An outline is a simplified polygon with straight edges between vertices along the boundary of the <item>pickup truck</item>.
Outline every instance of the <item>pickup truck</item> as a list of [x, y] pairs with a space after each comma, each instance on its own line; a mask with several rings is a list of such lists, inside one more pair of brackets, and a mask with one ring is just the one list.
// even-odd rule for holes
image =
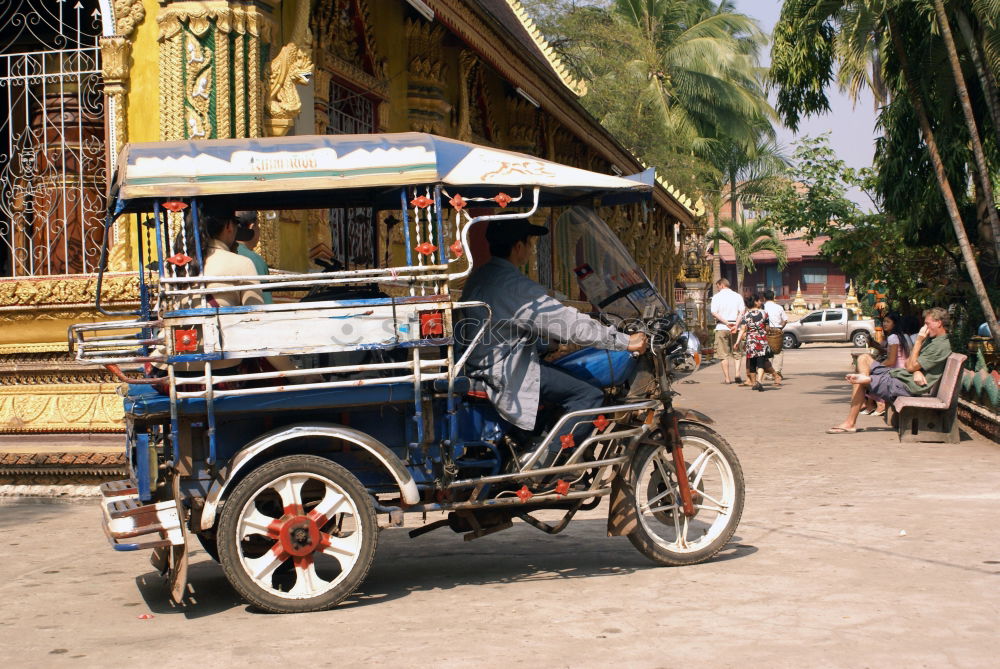
[[855, 319], [853, 312], [843, 308], [832, 308], [813, 311], [797, 321], [788, 323], [783, 330], [783, 348], [796, 348], [807, 342], [851, 342], [858, 347], [867, 347], [869, 338], [874, 338], [875, 322], [871, 319]]

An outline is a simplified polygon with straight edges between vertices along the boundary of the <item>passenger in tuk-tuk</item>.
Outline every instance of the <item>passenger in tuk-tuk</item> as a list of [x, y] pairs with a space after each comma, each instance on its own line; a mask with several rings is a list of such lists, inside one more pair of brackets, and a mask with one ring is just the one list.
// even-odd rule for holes
[[[257, 211], [237, 211], [235, 215], [238, 221], [237, 240], [234, 251], [240, 255], [248, 258], [253, 262], [257, 275], [269, 276], [269, 268], [264, 258], [255, 251], [260, 238], [260, 227], [257, 220]], [[273, 298], [269, 291], [262, 291], [262, 296], [265, 304], [273, 304]]]
[[[464, 288], [462, 301], [484, 301], [492, 310], [491, 327], [484, 338], [471, 353], [467, 363], [468, 375], [486, 384], [487, 395], [502, 417], [523, 430], [535, 430], [540, 402], [559, 405], [567, 412], [601, 407], [604, 399], [603, 390], [540, 360], [551, 344], [568, 344], [642, 353], [648, 346], [647, 336], [641, 333], [629, 335], [607, 326], [548, 295], [544, 287], [524, 275], [518, 268], [529, 260], [533, 246], [530, 238], [548, 234], [547, 228], [531, 224], [525, 220], [491, 222], [485, 233], [492, 258], [471, 274]], [[543, 467], [552, 464], [562, 445], [561, 438], [572, 431], [574, 444], [580, 444], [593, 430], [589, 420], [572, 429], [571, 425], [550, 442], [549, 454], [538, 464]]]
[[[204, 225], [208, 236], [203, 249], [204, 267], [201, 272], [201, 276], [256, 276], [258, 272], [252, 260], [234, 251], [241, 224], [240, 220], [233, 212], [208, 214], [203, 217]], [[230, 290], [235, 282], [207, 282], [206, 288], [214, 290], [205, 299], [210, 307], [227, 307], [265, 304], [262, 291], [258, 289], [236, 291]], [[214, 375], [227, 375], [261, 371], [255, 368], [248, 369], [247, 365], [258, 364], [249, 360], [227, 359], [214, 362], [211, 367]], [[297, 368], [287, 356], [270, 356], [263, 359], [277, 371], [289, 371]], [[181, 373], [202, 373], [202, 363], [179, 363], [174, 368]], [[298, 382], [313, 382], [322, 380], [317, 376], [295, 378]]]

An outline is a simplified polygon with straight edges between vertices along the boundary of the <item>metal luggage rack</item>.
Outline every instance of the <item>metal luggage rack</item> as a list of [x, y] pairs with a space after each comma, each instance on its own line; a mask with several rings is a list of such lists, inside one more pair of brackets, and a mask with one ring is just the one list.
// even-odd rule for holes
[[[125, 320], [90, 324], [72, 325], [68, 331], [69, 350], [76, 351], [75, 359], [80, 362], [109, 365], [132, 364], [139, 364], [147, 362], [165, 362], [165, 356], [152, 354], [151, 350], [165, 345], [165, 338], [162, 320]], [[119, 333], [108, 335], [86, 336], [91, 333], [122, 330], [131, 331], [139, 330], [128, 334]]]

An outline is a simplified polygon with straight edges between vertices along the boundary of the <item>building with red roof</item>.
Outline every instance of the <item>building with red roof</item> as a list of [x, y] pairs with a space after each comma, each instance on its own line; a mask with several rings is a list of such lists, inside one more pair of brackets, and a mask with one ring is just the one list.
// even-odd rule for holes
[[[761, 292], [767, 289], [774, 290], [778, 303], [791, 302], [800, 284], [805, 301], [810, 304], [820, 302], [825, 289], [832, 303], [841, 303], [846, 299], [848, 279], [843, 270], [820, 255], [820, 248], [830, 237], [820, 236], [811, 241], [797, 236], [791, 236], [782, 239], [786, 247], [788, 265], [782, 270], [778, 269], [776, 256], [769, 251], [752, 254], [755, 269], [743, 277], [743, 293]], [[728, 279], [735, 290], [736, 287], [736, 266], [734, 249], [727, 242], [720, 242], [720, 256], [722, 276]]]

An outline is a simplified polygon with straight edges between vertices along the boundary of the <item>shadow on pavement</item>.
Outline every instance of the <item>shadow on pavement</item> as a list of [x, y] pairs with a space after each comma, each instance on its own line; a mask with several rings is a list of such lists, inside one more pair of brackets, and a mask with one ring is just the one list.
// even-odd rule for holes
[[[342, 609], [386, 602], [417, 592], [444, 590], [471, 585], [500, 585], [531, 582], [628, 575], [638, 571], [661, 568], [644, 558], [624, 537], [609, 538], [604, 536], [606, 519], [580, 519], [575, 521], [573, 534], [552, 536], [541, 535], [526, 525], [518, 524], [502, 538], [493, 537], [469, 543], [464, 542], [461, 536], [450, 533], [410, 540], [406, 533], [411, 528], [386, 530], [381, 533], [373, 566], [361, 588], [336, 608]], [[152, 571], [135, 579], [138, 590], [151, 612], [158, 615], [179, 614], [191, 619], [214, 615], [241, 606], [249, 612], [267, 614], [247, 605], [230, 586], [221, 568], [202, 551], [192, 550], [194, 560], [189, 569], [190, 602], [180, 607], [170, 601], [168, 586], [158, 572]], [[746, 557], [759, 551], [756, 546], [741, 543], [741, 537], [735, 536], [711, 562], [722, 562]]]

